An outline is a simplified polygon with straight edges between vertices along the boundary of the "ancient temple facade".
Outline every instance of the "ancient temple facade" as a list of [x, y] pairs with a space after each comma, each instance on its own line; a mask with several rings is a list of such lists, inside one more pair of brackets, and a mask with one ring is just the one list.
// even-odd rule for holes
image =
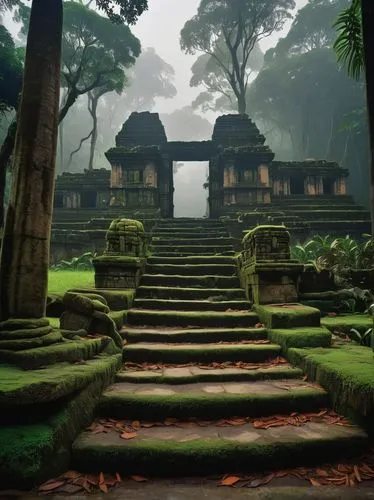
[[55, 215], [57, 219], [69, 211], [90, 210], [94, 215], [103, 217], [114, 210], [127, 216], [142, 210], [159, 217], [172, 218], [174, 211], [173, 163], [177, 161], [209, 161], [209, 193], [208, 198], [209, 216], [213, 218], [241, 213], [266, 212], [278, 222], [285, 222], [296, 217], [317, 233], [335, 230], [352, 233], [351, 226], [361, 233], [369, 229], [370, 214], [363, 208], [357, 205], [347, 193], [347, 182], [348, 172], [337, 163], [312, 159], [299, 162], [285, 162], [277, 161], [265, 138], [247, 115], [223, 115], [216, 120], [211, 140], [198, 142], [171, 142], [167, 140], [164, 128], [157, 113], [132, 113], [115, 139], [115, 146], [106, 153], [110, 168], [75, 174], [64, 173], [56, 180]]

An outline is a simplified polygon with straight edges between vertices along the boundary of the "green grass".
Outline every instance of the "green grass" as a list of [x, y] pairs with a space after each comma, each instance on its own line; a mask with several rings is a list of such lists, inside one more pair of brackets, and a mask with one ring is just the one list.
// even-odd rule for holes
[[71, 288], [90, 288], [94, 287], [94, 271], [49, 271], [48, 280], [48, 293], [62, 293], [66, 291]]

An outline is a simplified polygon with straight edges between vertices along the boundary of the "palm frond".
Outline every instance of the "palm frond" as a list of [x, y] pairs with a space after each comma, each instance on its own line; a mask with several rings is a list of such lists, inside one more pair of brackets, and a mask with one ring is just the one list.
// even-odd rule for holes
[[348, 8], [341, 12], [333, 26], [338, 31], [338, 36], [334, 44], [334, 49], [336, 53], [338, 62], [347, 67], [348, 74], [355, 79], [359, 79], [364, 69], [364, 50], [361, 17], [361, 0], [352, 0], [352, 4]]

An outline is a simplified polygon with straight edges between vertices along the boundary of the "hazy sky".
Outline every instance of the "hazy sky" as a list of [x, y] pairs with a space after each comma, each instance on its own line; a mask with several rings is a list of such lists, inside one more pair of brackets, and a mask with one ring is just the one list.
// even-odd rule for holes
[[[143, 14], [137, 24], [133, 29], [134, 34], [140, 38], [143, 47], [153, 46], [158, 54], [176, 70], [175, 83], [179, 94], [171, 100], [159, 100], [156, 111], [166, 113], [190, 104], [200, 91], [190, 88], [189, 83], [191, 74], [190, 69], [196, 57], [186, 55], [181, 51], [179, 42], [180, 32], [186, 21], [196, 13], [200, 0], [149, 0], [149, 10]], [[289, 22], [284, 30], [262, 41], [261, 46], [264, 51], [275, 45], [279, 37], [285, 34], [289, 27]], [[308, 0], [296, 0], [297, 10], [305, 5]]]

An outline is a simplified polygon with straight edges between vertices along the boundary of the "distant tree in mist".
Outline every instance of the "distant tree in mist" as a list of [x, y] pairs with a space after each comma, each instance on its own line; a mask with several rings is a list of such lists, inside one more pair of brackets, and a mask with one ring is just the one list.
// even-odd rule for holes
[[[238, 112], [242, 114], [246, 112], [247, 106], [247, 89], [251, 73], [249, 59], [256, 45], [261, 40], [282, 29], [286, 21], [291, 18], [291, 10], [295, 8], [295, 0], [201, 0], [197, 14], [186, 23], [181, 32], [181, 48], [188, 54], [204, 53], [214, 60], [222, 75], [224, 75], [228, 86], [221, 87], [221, 92], [230, 88], [235, 97]], [[214, 64], [210, 62], [210, 74], [213, 75], [218, 72], [214, 68]]]
[[[237, 109], [237, 100], [225, 73], [221, 65], [213, 57], [208, 54], [202, 54], [197, 59], [191, 68], [192, 74], [190, 82], [190, 87], [203, 87], [205, 90], [199, 94], [192, 104], [193, 109], [201, 108], [203, 112], [210, 110], [222, 112], [225, 111], [232, 111]], [[248, 60], [246, 71], [249, 78], [261, 69], [263, 62], [263, 54], [258, 44], [255, 44]], [[228, 52], [228, 49], [225, 45], [222, 50]]]

